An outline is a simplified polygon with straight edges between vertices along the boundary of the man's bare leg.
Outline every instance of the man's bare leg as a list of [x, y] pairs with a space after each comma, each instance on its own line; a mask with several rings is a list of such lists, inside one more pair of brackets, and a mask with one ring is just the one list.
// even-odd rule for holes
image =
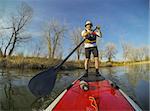
[[95, 57], [95, 69], [99, 69], [99, 61], [98, 57]]
[[96, 72], [96, 76], [97, 76], [101, 75], [99, 73], [99, 58], [97, 57], [93, 58], [95, 59], [95, 66]]
[[89, 59], [87, 58], [86, 57], [85, 62], [84, 66], [85, 64], [85, 69], [86, 73], [85, 76], [88, 76], [88, 71]]

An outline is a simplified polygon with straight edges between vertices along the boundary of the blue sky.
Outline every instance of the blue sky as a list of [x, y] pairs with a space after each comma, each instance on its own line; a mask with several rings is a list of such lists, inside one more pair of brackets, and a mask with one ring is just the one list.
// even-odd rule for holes
[[[148, 45], [149, 31], [148, 27], [149, 21], [149, 15], [148, 17], [149, 9], [149, 0], [1, 0], [0, 3], [0, 17], [7, 18], [10, 14], [11, 12], [15, 11], [17, 6], [22, 2], [20, 1], [24, 1], [27, 3], [33, 8], [34, 12], [34, 13], [31, 24], [28, 27], [28, 31], [32, 33], [33, 33], [34, 38], [33, 36], [35, 42], [37, 42], [38, 41], [36, 37], [34, 36], [41, 36], [39, 32], [41, 32], [41, 28], [45, 21], [49, 21], [54, 18], [58, 19], [60, 21], [65, 21], [68, 25], [69, 30], [71, 30], [75, 27], [80, 27], [84, 28], [84, 24], [87, 19], [90, 19], [93, 23], [95, 25], [100, 25], [102, 30], [103, 36], [102, 42], [100, 42], [102, 46], [106, 44], [108, 42], [112, 42], [116, 44], [118, 51], [117, 58], [121, 58], [121, 46], [120, 42], [122, 38], [126, 41], [131, 43], [136, 46], [140, 47], [141, 46]], [[70, 49], [71, 44], [69, 39], [69, 35], [65, 38], [64, 45], [64, 52], [65, 50], [64, 57], [68, 52], [69, 47]], [[30, 50], [26, 50], [26, 54], [28, 51]], [[27, 46], [30, 47], [30, 45]], [[31, 48], [26, 48], [29, 49]]]

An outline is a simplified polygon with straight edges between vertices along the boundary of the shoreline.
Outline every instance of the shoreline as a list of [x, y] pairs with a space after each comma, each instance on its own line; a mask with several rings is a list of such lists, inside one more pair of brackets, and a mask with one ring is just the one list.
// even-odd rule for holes
[[[11, 68], [18, 69], [41, 69], [39, 70], [43, 69], [47, 69], [54, 66], [62, 61], [62, 60], [55, 59], [51, 59], [36, 57], [11, 57], [9, 58], [0, 58], [0, 68], [8, 68], [13, 69]], [[102, 62], [100, 63], [100, 67], [111, 67], [124, 66], [135, 65], [146, 64], [150, 64], [150, 61], [141, 61], [135, 62], [127, 61], [125, 62], [121, 61], [117, 62], [119, 61], [114, 61], [112, 62]], [[71, 70], [80, 69], [84, 69], [84, 60], [80, 61], [66, 61], [64, 64], [60, 69], [63, 70]], [[92, 60], [89, 65], [89, 67], [94, 67], [94, 63]]]
[[150, 64], [150, 61], [140, 61], [138, 62], [125, 62], [121, 64], [116, 64], [118, 65], [115, 64], [111, 67], [124, 66], [137, 65], [146, 64]]

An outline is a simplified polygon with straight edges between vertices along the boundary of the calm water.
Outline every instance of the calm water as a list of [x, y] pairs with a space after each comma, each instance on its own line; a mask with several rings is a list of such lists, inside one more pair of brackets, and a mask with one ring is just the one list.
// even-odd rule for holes
[[[62, 72], [59, 73], [57, 79], [55, 86], [52, 93], [51, 92], [51, 96], [44, 98], [36, 98], [32, 95], [28, 89], [27, 84], [34, 74], [36, 74], [41, 71], [33, 71], [13, 70], [0, 69], [0, 111], [30, 111], [34, 110], [35, 111], [43, 108], [47, 106], [59, 93], [80, 75], [83, 70], [66, 71]], [[116, 82], [126, 94], [133, 98], [143, 109], [148, 111], [149, 109], [149, 84], [150, 86], [149, 79], [150, 70], [149, 72], [149, 66], [148, 64], [146, 65], [139, 65], [120, 67], [106, 68], [102, 68], [101, 71], [106, 78], [111, 79], [111, 80]]]

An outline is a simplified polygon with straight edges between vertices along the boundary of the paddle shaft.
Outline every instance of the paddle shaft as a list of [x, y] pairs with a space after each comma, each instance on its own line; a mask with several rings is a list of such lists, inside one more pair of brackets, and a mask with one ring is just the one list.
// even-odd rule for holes
[[55, 70], [59, 70], [59, 69], [67, 60], [76, 50], [79, 46], [80, 48], [80, 46], [85, 40], [86, 39], [82, 40], [82, 42], [76, 46], [76, 47], [64, 60], [59, 64], [55, 67]]

